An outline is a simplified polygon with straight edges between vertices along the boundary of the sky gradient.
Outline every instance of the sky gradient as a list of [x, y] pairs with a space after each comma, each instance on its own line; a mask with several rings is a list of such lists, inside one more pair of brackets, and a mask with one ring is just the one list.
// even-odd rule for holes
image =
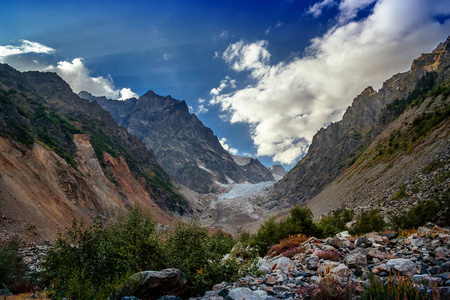
[[149, 90], [184, 101], [206, 126], [210, 127], [229, 152], [256, 157], [269, 166], [274, 163], [280, 163], [289, 168], [305, 154], [314, 134], [322, 127], [339, 120], [352, 101], [366, 86], [381, 87], [382, 82], [394, 74], [408, 70], [413, 59], [425, 52], [429, 52], [446, 39], [450, 31], [450, 5], [448, 1], [430, 0], [334, 0], [312, 1], [300, 0], [214, 1], [51, 1], [3, 0], [0, 12], [0, 62], [5, 62], [20, 70], [42, 70], [56, 72], [67, 81], [75, 92], [86, 90], [96, 95], [119, 99], [143, 94]]

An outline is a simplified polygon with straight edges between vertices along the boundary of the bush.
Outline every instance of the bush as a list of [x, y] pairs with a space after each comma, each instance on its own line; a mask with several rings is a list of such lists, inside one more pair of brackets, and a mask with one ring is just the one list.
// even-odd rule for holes
[[64, 235], [60, 235], [54, 248], [49, 251], [43, 264], [45, 268], [44, 281], [47, 286], [52, 286], [55, 292], [54, 298], [59, 299], [63, 297], [74, 299], [105, 299], [110, 295], [116, 292], [124, 282], [128, 282], [132, 274], [146, 270], [161, 270], [167, 268], [178, 268], [188, 277], [188, 283], [186, 297], [201, 293], [210, 288], [219, 281], [230, 281], [238, 276], [245, 273], [245, 266], [238, 264], [238, 260], [233, 257], [223, 261], [224, 255], [230, 252], [235, 243], [232, 237], [220, 231], [210, 235], [207, 230], [194, 223], [186, 224], [178, 223], [174, 230], [165, 234], [164, 238], [157, 233], [156, 224], [149, 215], [136, 206], [128, 213], [119, 215], [115, 222], [105, 227], [99, 220], [92, 226], [87, 228], [83, 223], [74, 222], [73, 226]]
[[311, 287], [301, 288], [296, 291], [296, 295], [302, 296], [309, 295], [311, 299], [318, 300], [326, 300], [330, 299], [341, 300], [348, 300], [353, 299], [356, 294], [356, 289], [357, 285], [354, 283], [347, 284], [340, 283], [338, 280], [331, 276], [327, 276], [318, 283], [317, 287]]
[[131, 274], [146, 269], [158, 270], [162, 268], [164, 264], [163, 253], [156, 232], [156, 225], [149, 215], [136, 206], [127, 214], [120, 215], [116, 221], [105, 229], [103, 225], [98, 219], [94, 226], [88, 228], [82, 223], [74, 222], [72, 228], [68, 230], [66, 234], [58, 237], [55, 247], [49, 250], [43, 264], [45, 271], [43, 275], [44, 283], [54, 288], [56, 298], [67, 297], [77, 299], [104, 299], [124, 280]]
[[359, 235], [374, 231], [379, 232], [383, 230], [386, 224], [381, 214], [375, 209], [368, 211], [364, 211], [356, 217], [356, 223], [351, 229], [349, 233]]
[[304, 207], [294, 206], [290, 211], [290, 216], [284, 220], [277, 223], [273, 217], [260, 226], [258, 231], [250, 243], [251, 246], [257, 247], [261, 256], [265, 254], [271, 246], [277, 244], [282, 240], [294, 235], [301, 234], [308, 236], [321, 236], [321, 232], [318, 226], [313, 220], [313, 215], [310, 209]]
[[[426, 299], [415, 285], [415, 283], [410, 279], [412, 278], [395, 276], [395, 277], [390, 276], [386, 282], [379, 280], [374, 274], [370, 273], [368, 274], [369, 280], [369, 284], [362, 295], [361, 294], [361, 299], [366, 299], [370, 300], [375, 299]], [[439, 300], [439, 297], [435, 298]]]
[[318, 226], [322, 232], [322, 237], [328, 237], [333, 236], [338, 233], [347, 230], [346, 223], [352, 221], [354, 215], [353, 210], [341, 208], [329, 215], [322, 217], [319, 222]]
[[281, 240], [278, 244], [272, 246], [267, 253], [268, 256], [273, 257], [281, 254], [282, 256], [286, 256], [287, 258], [286, 254], [290, 255], [292, 254], [292, 256], [296, 254], [292, 253], [297, 251], [297, 253], [302, 252], [300, 251], [300, 247], [307, 239], [308, 241], [308, 237], [302, 234], [299, 234], [295, 236], [290, 236], [289, 238]]
[[234, 244], [231, 237], [219, 232], [214, 235], [210, 236], [206, 229], [200, 227], [195, 223], [185, 224], [180, 222], [169, 235], [165, 243], [165, 251], [168, 260], [167, 265], [180, 269], [187, 277], [189, 284], [185, 296], [195, 296], [210, 288], [216, 283], [224, 281], [231, 281], [239, 275], [239, 265], [236, 259], [232, 258], [223, 260], [224, 255], [230, 252]]
[[0, 289], [8, 290], [12, 292], [24, 292], [23, 287], [27, 287], [31, 284], [29, 276], [28, 277], [30, 271], [24, 262], [22, 257], [18, 254], [19, 244], [17, 241], [10, 241], [4, 248], [0, 249]]
[[443, 207], [442, 203], [432, 199], [424, 202], [420, 202], [414, 207], [408, 210], [394, 215], [394, 214], [389, 216], [390, 225], [393, 229], [397, 230], [417, 228], [427, 223], [433, 221]]

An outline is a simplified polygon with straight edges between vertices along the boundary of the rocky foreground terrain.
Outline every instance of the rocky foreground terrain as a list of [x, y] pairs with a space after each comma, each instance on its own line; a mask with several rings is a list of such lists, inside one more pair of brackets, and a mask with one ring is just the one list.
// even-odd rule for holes
[[[283, 299], [311, 299], [318, 290], [322, 290], [332, 282], [347, 291], [352, 291], [354, 299], [358, 299], [368, 285], [370, 272], [385, 282], [392, 278], [410, 278], [426, 299], [448, 299], [450, 295], [450, 230], [436, 226], [432, 228], [420, 227], [418, 231], [406, 237], [400, 237], [395, 233], [371, 233], [355, 238], [344, 232], [335, 237], [321, 240], [311, 237], [301, 245], [302, 251], [290, 258], [280, 255], [272, 257], [257, 258], [257, 275], [243, 277], [234, 282], [223, 282], [216, 285], [202, 296], [190, 300], [236, 300]], [[143, 271], [147, 278], [139, 291], [140, 295], [124, 297], [120, 299], [180, 299], [175, 296], [159, 297], [165, 294], [178, 295], [183, 292], [187, 281], [182, 273], [174, 268], [158, 272]], [[50, 244], [39, 246], [34, 245], [22, 248], [21, 253], [32, 270], [40, 270], [40, 264]], [[334, 299], [339, 294], [335, 291], [334, 297], [328, 299]], [[147, 297], [141, 293], [146, 289]], [[161, 295], [156, 298], [153, 295]]]
[[202, 297], [197, 298], [206, 300], [233, 299], [237, 300], [246, 299], [309, 299], [319, 287], [321, 283], [332, 278], [343, 286], [351, 286], [356, 295], [364, 291], [364, 287], [368, 286], [368, 274], [372, 273], [385, 282], [393, 275], [408, 276], [415, 282], [418, 289], [423, 292], [425, 298], [433, 298], [433, 293], [439, 299], [448, 299], [450, 295], [450, 231], [436, 226], [432, 229], [421, 227], [418, 232], [405, 238], [398, 237], [396, 233], [372, 233], [356, 238], [351, 237], [345, 233], [341, 233], [341, 237], [328, 238], [324, 240], [320, 240], [313, 237], [305, 241], [301, 247], [305, 249], [304, 253], [300, 253], [291, 258], [280, 256], [259, 258], [259, 271], [264, 275], [258, 276], [246, 276], [233, 283], [220, 283], [216, 285]]

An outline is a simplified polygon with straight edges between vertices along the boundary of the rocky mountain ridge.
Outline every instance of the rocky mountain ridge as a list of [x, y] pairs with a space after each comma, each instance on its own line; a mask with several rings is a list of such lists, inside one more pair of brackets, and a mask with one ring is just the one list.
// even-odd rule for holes
[[191, 209], [186, 201], [174, 188], [169, 177], [157, 163], [152, 151], [148, 150], [142, 141], [130, 134], [96, 103], [90, 103], [74, 94], [67, 83], [54, 73], [29, 72], [21, 73], [4, 64], [0, 64], [0, 227], [10, 234], [26, 235], [31, 239], [53, 239], [57, 232], [71, 225], [73, 218], [84, 219], [89, 224], [99, 214], [105, 221], [114, 216], [121, 210], [136, 204], [148, 209], [158, 222], [171, 225], [176, 219], [173, 215], [189, 214]]
[[190, 114], [186, 102], [174, 99], [170, 96], [160, 96], [150, 91], [137, 99], [133, 98], [123, 101], [117, 101], [109, 100], [104, 97], [95, 97], [86, 92], [81, 92], [79, 96], [97, 102], [115, 118], [119, 124], [125, 126], [129, 132], [138, 136], [145, 142], [148, 148], [154, 150], [157, 160], [168, 174], [176, 181], [199, 193], [215, 192], [217, 188], [217, 183], [242, 183], [246, 182], [255, 183], [274, 180], [272, 175], [258, 160], [252, 159], [247, 166], [240, 166], [227, 151], [223, 149], [214, 133], [201, 122], [195, 114]]
[[[384, 198], [381, 193], [392, 186], [398, 189], [400, 184], [414, 180], [412, 174], [422, 169], [433, 160], [444, 154], [444, 165], [449, 163], [448, 150], [448, 118], [444, 116], [439, 123], [417, 141], [405, 140], [407, 151], [399, 154], [388, 161], [378, 160], [379, 164], [367, 160], [383, 147], [389, 148], [391, 134], [396, 135], [416, 130], [413, 123], [416, 118], [448, 109], [448, 93], [438, 93], [425, 99], [429, 91], [440, 88], [444, 89], [448, 87], [450, 58], [449, 54], [450, 40], [439, 45], [432, 53], [424, 54], [413, 62], [410, 72], [396, 74], [385, 82], [378, 92], [369, 87], [356, 97], [345, 113], [342, 120], [320, 130], [314, 137], [307, 154], [284, 178], [274, 185], [274, 188], [265, 199], [264, 205], [271, 209], [277, 209], [297, 204], [308, 204], [316, 214], [324, 214], [330, 205], [339, 206], [352, 201], [355, 207], [368, 201], [373, 202]], [[385, 177], [382, 173], [356, 167], [355, 163], [363, 163], [392, 173]], [[376, 188], [368, 199], [363, 187], [371, 187], [376, 180], [384, 183]], [[427, 163], [417, 165], [409, 164], [410, 168], [400, 162], [406, 159], [413, 161], [422, 161]], [[401, 173], [410, 179], [399, 184], [396, 176]], [[330, 193], [323, 192], [328, 188]], [[358, 172], [350, 172], [356, 168]], [[436, 131], [435, 136], [430, 132]]]

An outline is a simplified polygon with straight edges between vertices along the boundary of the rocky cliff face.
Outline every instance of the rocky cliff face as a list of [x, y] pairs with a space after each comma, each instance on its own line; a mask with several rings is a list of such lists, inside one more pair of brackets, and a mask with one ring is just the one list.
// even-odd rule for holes
[[249, 182], [254, 183], [273, 180], [272, 175], [263, 168], [259, 161], [253, 159], [248, 166], [241, 167], [236, 163], [228, 152], [223, 149], [217, 138], [209, 128], [205, 127], [202, 123], [194, 114], [190, 114], [186, 102], [174, 99], [170, 96], [160, 96], [151, 91], [137, 99], [129, 99], [125, 101], [116, 101], [108, 100], [103, 97], [96, 97], [84, 92], [79, 95], [91, 101], [95, 100], [116, 119], [118, 123], [126, 127], [130, 133], [137, 135], [146, 143], [147, 147], [154, 150], [157, 160], [168, 174], [176, 181], [197, 192], [204, 193], [213, 192], [217, 186], [217, 182], [222, 183], [234, 182], [238, 183]]
[[172, 214], [182, 215], [190, 212], [190, 207], [184, 199], [173, 187], [169, 177], [157, 163], [152, 151], [148, 150], [143, 142], [118, 125], [116, 121], [96, 103], [90, 103], [74, 94], [66, 83], [57, 74], [34, 72], [21, 73], [4, 64], [0, 65], [0, 226], [12, 234], [28, 235], [33, 239], [41, 238], [46, 239], [54, 238], [57, 232], [71, 225], [73, 218], [83, 218], [89, 224], [98, 213], [106, 220], [131, 205], [138, 204], [149, 210], [158, 222], [166, 224], [174, 223], [175, 219]]
[[[407, 122], [411, 122], [423, 113], [424, 108], [416, 109], [422, 104], [428, 90], [441, 86], [445, 87], [449, 80], [449, 39], [445, 43], [439, 45], [432, 53], [424, 54], [414, 61], [410, 71], [398, 74], [386, 81], [378, 92], [369, 87], [354, 99], [352, 106], [348, 108], [341, 121], [332, 124], [325, 129], [321, 129], [314, 137], [307, 154], [282, 180], [277, 183], [265, 201], [265, 205], [270, 208], [287, 207], [295, 203], [302, 204], [318, 195], [326, 187], [358, 161], [372, 144], [375, 139], [382, 135], [389, 127], [392, 122], [399, 118], [407, 107], [415, 106], [411, 118]], [[445, 110], [448, 103], [447, 96], [443, 96], [443, 105], [435, 105], [429, 104], [432, 108]], [[348, 188], [357, 189], [368, 182]], [[420, 147], [411, 141], [411, 148]], [[334, 197], [327, 202], [334, 201], [340, 202]], [[394, 170], [396, 167], [395, 162], [392, 162]], [[384, 140], [379, 143], [387, 142]]]

